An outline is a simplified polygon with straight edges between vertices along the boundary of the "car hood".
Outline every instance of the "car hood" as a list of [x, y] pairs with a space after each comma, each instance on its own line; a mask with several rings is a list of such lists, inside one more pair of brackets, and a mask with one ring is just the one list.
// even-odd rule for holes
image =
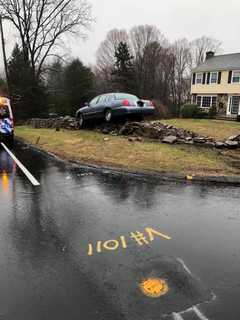
[[85, 107], [87, 106], [83, 107], [82, 107], [77, 110], [76, 114], [80, 113], [78, 112], [83, 112], [89, 109], [89, 107]]

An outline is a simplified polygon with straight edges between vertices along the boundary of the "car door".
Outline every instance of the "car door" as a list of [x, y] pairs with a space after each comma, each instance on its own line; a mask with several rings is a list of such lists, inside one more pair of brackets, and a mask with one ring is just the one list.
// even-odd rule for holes
[[105, 107], [108, 108], [106, 107], [112, 108], [114, 106], [113, 101], [115, 96], [113, 95], [115, 94], [108, 94], [105, 102]]
[[106, 100], [108, 95], [102, 95], [99, 99], [96, 105], [95, 110], [94, 117], [95, 119], [99, 119], [104, 117], [104, 112], [106, 105]]
[[93, 119], [96, 112], [96, 108], [98, 101], [100, 98], [100, 96], [95, 97], [93, 100], [91, 100], [88, 106], [84, 110], [84, 117], [87, 119]]

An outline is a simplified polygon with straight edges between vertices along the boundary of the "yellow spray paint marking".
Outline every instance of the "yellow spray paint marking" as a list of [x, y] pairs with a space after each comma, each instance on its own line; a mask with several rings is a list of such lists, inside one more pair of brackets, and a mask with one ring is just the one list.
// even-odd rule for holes
[[[119, 239], [114, 239], [106, 241], [99, 241], [94, 245], [91, 243], [88, 244], [88, 256], [93, 256], [94, 252], [101, 253], [105, 251], [115, 251], [119, 249], [127, 249], [128, 245], [128, 243], [126, 237], [122, 235]], [[164, 240], [171, 240], [171, 237], [156, 230], [152, 228], [145, 228], [145, 232], [138, 232], [140, 231], [132, 232], [130, 234], [130, 239], [133, 240], [140, 246], [148, 245], [155, 240], [155, 237], [158, 237]]]
[[153, 298], [157, 298], [166, 294], [169, 290], [168, 286], [165, 280], [157, 278], [148, 278], [150, 279], [143, 280], [140, 284], [140, 288], [143, 293], [144, 294], [149, 297]]
[[107, 250], [117, 250], [119, 246], [119, 242], [116, 240], [108, 240], [110, 241], [106, 241], [103, 245], [103, 247]]

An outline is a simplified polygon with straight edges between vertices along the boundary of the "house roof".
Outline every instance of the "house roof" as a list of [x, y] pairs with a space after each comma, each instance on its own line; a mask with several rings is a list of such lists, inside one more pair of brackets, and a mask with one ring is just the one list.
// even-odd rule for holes
[[193, 70], [193, 72], [205, 72], [214, 71], [233, 70], [240, 70], [240, 53], [236, 53], [232, 54], [229, 54], [214, 56], [210, 58], [205, 60], [205, 62], [200, 65]]

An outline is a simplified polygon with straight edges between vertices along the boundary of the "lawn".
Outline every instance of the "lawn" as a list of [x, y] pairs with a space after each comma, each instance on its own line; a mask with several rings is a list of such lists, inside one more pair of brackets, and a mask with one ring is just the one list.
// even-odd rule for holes
[[231, 136], [235, 135], [240, 134], [240, 122], [230, 121], [215, 120], [199, 119], [172, 119], [170, 120], [162, 120], [163, 123], [168, 124], [174, 125], [174, 126], [182, 128], [193, 131], [200, 134], [201, 135], [205, 136], [212, 137], [218, 140], [225, 140]]
[[232, 168], [217, 151], [203, 148], [199, 148], [192, 146], [168, 145], [149, 141], [141, 142], [129, 142], [127, 138], [116, 136], [107, 136], [97, 132], [84, 130], [80, 131], [70, 131], [64, 130], [57, 132], [51, 129], [34, 129], [26, 126], [16, 127], [16, 136], [31, 144], [36, 144], [38, 141], [38, 147], [55, 154], [65, 159], [72, 160], [76, 160], [90, 164], [103, 164], [122, 167], [130, 169], [147, 170], [152, 170], [176, 173], [203, 175], [233, 175], [239, 173], [236, 169]]

